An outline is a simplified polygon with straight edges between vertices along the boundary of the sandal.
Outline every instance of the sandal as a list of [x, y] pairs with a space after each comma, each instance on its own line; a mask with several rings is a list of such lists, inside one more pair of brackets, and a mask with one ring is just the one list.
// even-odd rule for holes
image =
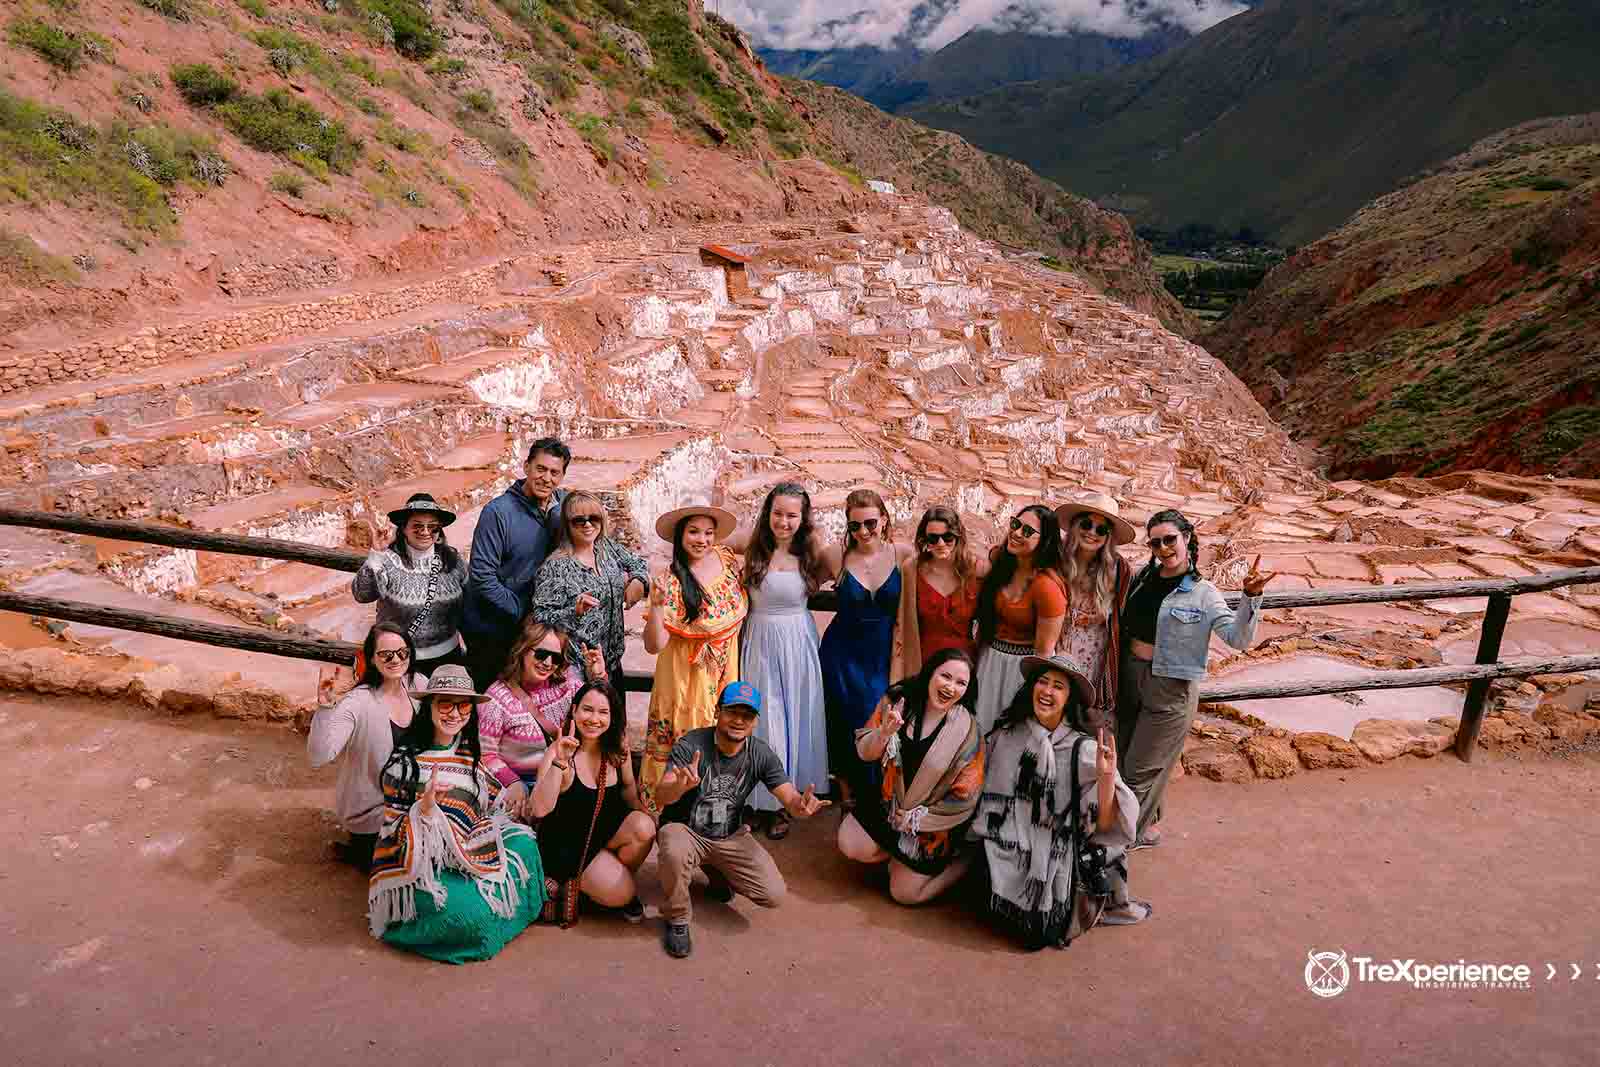
[[786, 812], [780, 812], [773, 813], [765, 831], [767, 837], [772, 840], [781, 840], [787, 837], [791, 827], [791, 821]]
[[1136, 917], [1124, 914], [1117, 914], [1108, 908], [1098, 920], [1098, 925], [1123, 926], [1139, 924], [1149, 918], [1153, 913], [1153, 905], [1148, 902], [1130, 899], [1127, 908], [1142, 908], [1143, 912]]
[[1162, 839], [1162, 835], [1160, 829], [1152, 828], [1144, 834], [1138, 837], [1134, 843], [1126, 850], [1130, 852], [1160, 846]]

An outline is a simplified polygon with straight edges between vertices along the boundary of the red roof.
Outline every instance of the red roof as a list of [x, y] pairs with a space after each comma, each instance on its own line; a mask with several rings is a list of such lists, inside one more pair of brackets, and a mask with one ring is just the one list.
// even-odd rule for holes
[[743, 265], [747, 263], [747, 257], [725, 246], [714, 244], [703, 244], [700, 250], [738, 265]]

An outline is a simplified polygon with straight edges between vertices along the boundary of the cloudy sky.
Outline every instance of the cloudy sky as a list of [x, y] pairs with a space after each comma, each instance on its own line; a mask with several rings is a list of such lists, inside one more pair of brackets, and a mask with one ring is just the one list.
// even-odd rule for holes
[[1246, 8], [1233, 0], [876, 0], [705, 0], [706, 5], [748, 32], [758, 46], [795, 49], [827, 49], [862, 45], [884, 47], [913, 41], [931, 52], [975, 29], [1026, 29], [1038, 33], [1091, 32], [1120, 37], [1141, 36], [1151, 24], [1168, 23], [1198, 32]]

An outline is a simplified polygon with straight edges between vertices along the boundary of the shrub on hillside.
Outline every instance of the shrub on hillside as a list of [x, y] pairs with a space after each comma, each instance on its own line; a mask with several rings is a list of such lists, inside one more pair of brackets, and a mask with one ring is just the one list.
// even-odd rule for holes
[[186, 22], [191, 20], [192, 16], [187, 0], [138, 0], [141, 5], [169, 19]]
[[413, 59], [426, 59], [438, 50], [440, 38], [426, 9], [416, 0], [363, 0], [363, 6], [370, 15], [381, 15], [392, 29], [394, 47], [400, 54]]
[[240, 93], [216, 110], [239, 139], [260, 150], [281, 154], [299, 153], [320, 159], [335, 171], [346, 173], [361, 151], [361, 142], [350, 135], [343, 123], [326, 117], [314, 107], [282, 89], [273, 89], [262, 95]]
[[169, 72], [175, 86], [188, 103], [197, 107], [209, 107], [225, 103], [238, 93], [238, 84], [231, 78], [205, 63], [174, 65]]
[[8, 27], [8, 36], [13, 43], [31, 50], [60, 70], [71, 72], [79, 68], [85, 57], [84, 43], [77, 35], [34, 18], [18, 18], [11, 21]]

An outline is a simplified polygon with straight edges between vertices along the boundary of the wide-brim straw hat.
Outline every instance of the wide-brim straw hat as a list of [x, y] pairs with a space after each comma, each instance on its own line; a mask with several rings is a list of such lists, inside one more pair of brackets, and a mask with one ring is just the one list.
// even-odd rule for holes
[[1058, 654], [1050, 657], [1030, 656], [1024, 658], [1021, 665], [1024, 678], [1036, 679], [1038, 673], [1048, 670], [1057, 670], [1067, 675], [1082, 704], [1086, 707], [1093, 707], [1095, 700], [1095, 691], [1092, 682], [1073, 662], [1063, 655]]
[[1076, 516], [1085, 513], [1095, 514], [1108, 520], [1113, 527], [1113, 536], [1115, 544], [1122, 545], [1133, 542], [1137, 536], [1136, 526], [1120, 516], [1118, 504], [1110, 495], [1098, 492], [1077, 494], [1055, 509], [1061, 528], [1065, 531]]
[[414, 698], [420, 699], [436, 695], [449, 696], [481, 703], [488, 699], [487, 695], [476, 692], [472, 678], [465, 667], [453, 664], [445, 664], [437, 668], [428, 680], [426, 687], [421, 690], [411, 690], [410, 695]]
[[397, 527], [403, 526], [411, 513], [425, 513], [437, 516], [442, 526], [449, 526], [457, 519], [456, 513], [437, 503], [430, 493], [418, 492], [409, 497], [405, 505], [389, 512], [388, 516], [392, 524]]
[[687, 505], [670, 510], [659, 516], [655, 523], [655, 531], [661, 539], [671, 543], [678, 523], [686, 517], [701, 516], [712, 518], [716, 523], [715, 539], [720, 542], [732, 534], [738, 523], [733, 513], [723, 508], [704, 502], [694, 502]]

